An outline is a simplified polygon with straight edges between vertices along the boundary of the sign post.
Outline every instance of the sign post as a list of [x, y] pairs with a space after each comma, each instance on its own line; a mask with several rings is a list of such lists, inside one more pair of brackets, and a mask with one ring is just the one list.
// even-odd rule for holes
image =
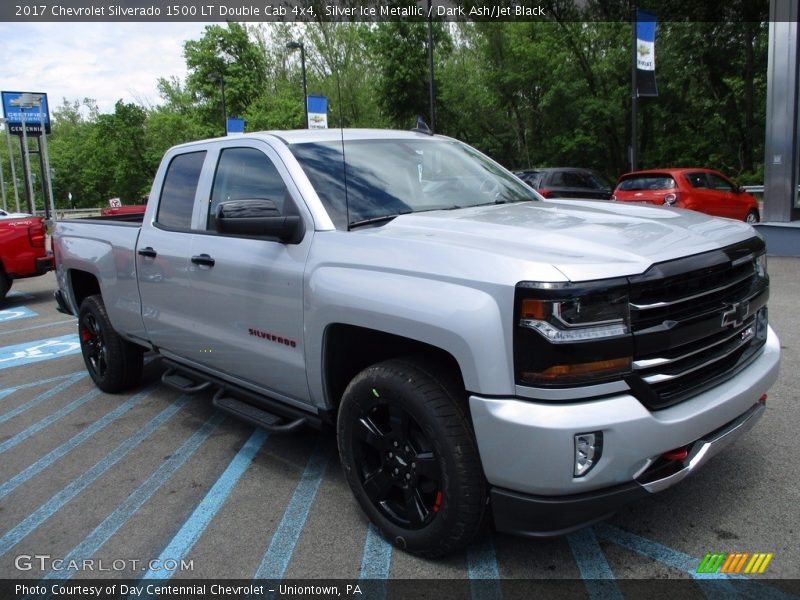
[[[30, 152], [27, 139], [31, 135], [39, 137], [39, 145], [38, 152], [40, 160], [45, 212], [48, 218], [53, 219], [55, 215], [46, 136], [50, 131], [49, 107], [46, 94], [42, 93], [18, 92], [10, 92], [2, 91], [2, 98], [3, 107], [7, 128], [7, 133], [12, 133], [20, 136], [25, 184], [30, 213], [35, 214], [35, 201], [30, 162]], [[32, 119], [29, 110], [33, 108], [37, 109], [36, 119]]]
[[0, 123], [5, 124], [5, 136], [7, 141], [9, 162], [10, 162], [10, 169], [16, 206], [16, 212], [20, 212], [19, 198], [16, 173], [15, 164], [9, 131], [9, 126], [5, 118], [0, 118]]

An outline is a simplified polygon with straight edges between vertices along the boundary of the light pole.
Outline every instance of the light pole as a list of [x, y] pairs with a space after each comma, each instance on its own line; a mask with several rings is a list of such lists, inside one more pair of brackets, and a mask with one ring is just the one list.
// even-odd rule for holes
[[16, 206], [16, 212], [20, 212], [19, 197], [17, 183], [17, 179], [15, 169], [15, 165], [9, 130], [9, 125], [5, 118], [0, 118], [0, 124], [5, 124], [5, 131], [8, 149], [8, 154], [11, 170], [11, 176], [14, 190], [14, 194]]
[[227, 136], [227, 112], [226, 107], [225, 94], [224, 75], [214, 72], [208, 75], [207, 79], [212, 82], [220, 84], [221, 92], [222, 111], [223, 121], [223, 136]]
[[304, 44], [301, 42], [291, 41], [286, 44], [286, 49], [293, 50], [300, 49], [301, 53], [301, 64], [303, 87], [304, 105], [305, 123], [305, 127], [309, 128], [308, 104], [307, 85]]
[[430, 127], [431, 131], [435, 131], [436, 124], [435, 113], [435, 101], [434, 78], [433, 45], [433, 41], [431, 0], [428, 0], [428, 19], [427, 28], [428, 40], [427, 47], [429, 67], [429, 109]]

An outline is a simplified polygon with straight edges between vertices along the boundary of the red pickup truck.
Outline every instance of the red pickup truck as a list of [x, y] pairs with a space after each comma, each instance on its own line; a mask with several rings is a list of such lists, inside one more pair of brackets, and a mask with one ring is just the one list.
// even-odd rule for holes
[[0, 301], [4, 298], [11, 286], [13, 280], [23, 278], [41, 275], [53, 269], [53, 257], [46, 247], [46, 228], [43, 217], [26, 216], [24, 217], [8, 217], [0, 218]]

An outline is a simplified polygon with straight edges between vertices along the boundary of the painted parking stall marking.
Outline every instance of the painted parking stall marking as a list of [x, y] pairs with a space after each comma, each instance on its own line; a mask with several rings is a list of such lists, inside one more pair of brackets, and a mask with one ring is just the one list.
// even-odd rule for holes
[[[93, 556], [172, 476], [180, 468], [186, 463], [226, 418], [225, 414], [217, 412], [209, 418], [201, 428], [197, 431], [175, 452], [161, 465], [124, 501], [116, 509], [64, 558], [65, 563], [72, 561], [80, 562]], [[42, 579], [69, 579], [75, 575], [75, 571], [51, 571]]]
[[21, 522], [10, 530], [0, 538], [0, 556], [4, 555], [32, 532], [55, 514], [65, 505], [121, 460], [131, 451], [178, 412], [189, 401], [188, 397], [183, 397], [166, 408], [135, 434], [127, 439], [82, 475], [42, 505]]
[[291, 558], [300, 535], [304, 529], [305, 523], [328, 464], [329, 458], [334, 451], [321, 439], [312, 454], [301, 478], [284, 513], [283, 517], [255, 574], [255, 578], [282, 579]]
[[[0, 415], [0, 423], [4, 423], [30, 409], [38, 405], [52, 397], [60, 393], [87, 375], [84, 372], [68, 377], [66, 381], [61, 383], [46, 391], [27, 402], [15, 408]], [[17, 388], [10, 388], [10, 393], [16, 392], [21, 386]]]
[[39, 340], [5, 347], [0, 350], [0, 369], [14, 367], [80, 353], [80, 344], [77, 334], [68, 334], [59, 337]]
[[35, 476], [111, 423], [125, 414], [144, 400], [153, 392], [155, 388], [150, 388], [135, 395], [128, 400], [99, 419], [66, 442], [51, 451], [46, 455], [0, 485], [0, 500], [26, 481]]
[[0, 322], [10, 321], [15, 320], [35, 317], [39, 315], [37, 313], [23, 306], [15, 308], [0, 310]]
[[[179, 560], [185, 557], [195, 544], [227, 499], [231, 492], [251, 463], [269, 435], [264, 429], [256, 429], [232, 460], [228, 466], [159, 556], [159, 565], [168, 559]], [[142, 580], [157, 580], [170, 579], [174, 573], [164, 570], [157, 571], [149, 570], [143, 575]]]

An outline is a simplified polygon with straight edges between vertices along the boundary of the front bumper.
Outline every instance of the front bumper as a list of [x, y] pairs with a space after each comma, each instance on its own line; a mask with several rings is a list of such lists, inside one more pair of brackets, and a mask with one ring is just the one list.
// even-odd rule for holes
[[[470, 396], [470, 407], [485, 474], [492, 487], [493, 510], [498, 529], [531, 535], [557, 535], [606, 516], [625, 503], [673, 485], [698, 468], [725, 445], [751, 427], [764, 411], [759, 399], [777, 379], [780, 353], [778, 338], [770, 327], [762, 352], [749, 366], [732, 378], [684, 402], [659, 411], [649, 411], [632, 395], [625, 393], [577, 402], [540, 402], [515, 398], [486, 398]], [[603, 455], [593, 469], [582, 478], [573, 478], [574, 434], [603, 431]], [[664, 452], [687, 446], [690, 454], [681, 465], [672, 464], [664, 471], [658, 460]]]
[[765, 412], [765, 403], [759, 401], [745, 413], [730, 423], [698, 440], [690, 446], [687, 458], [681, 461], [665, 461], [651, 470], [647, 470], [635, 481], [625, 484], [583, 494], [556, 497], [527, 495], [497, 488], [491, 489], [491, 498], [496, 528], [501, 531], [532, 537], [549, 537], [562, 535], [605, 518], [626, 504], [667, 488], [685, 478], [740, 435], [754, 426]]

